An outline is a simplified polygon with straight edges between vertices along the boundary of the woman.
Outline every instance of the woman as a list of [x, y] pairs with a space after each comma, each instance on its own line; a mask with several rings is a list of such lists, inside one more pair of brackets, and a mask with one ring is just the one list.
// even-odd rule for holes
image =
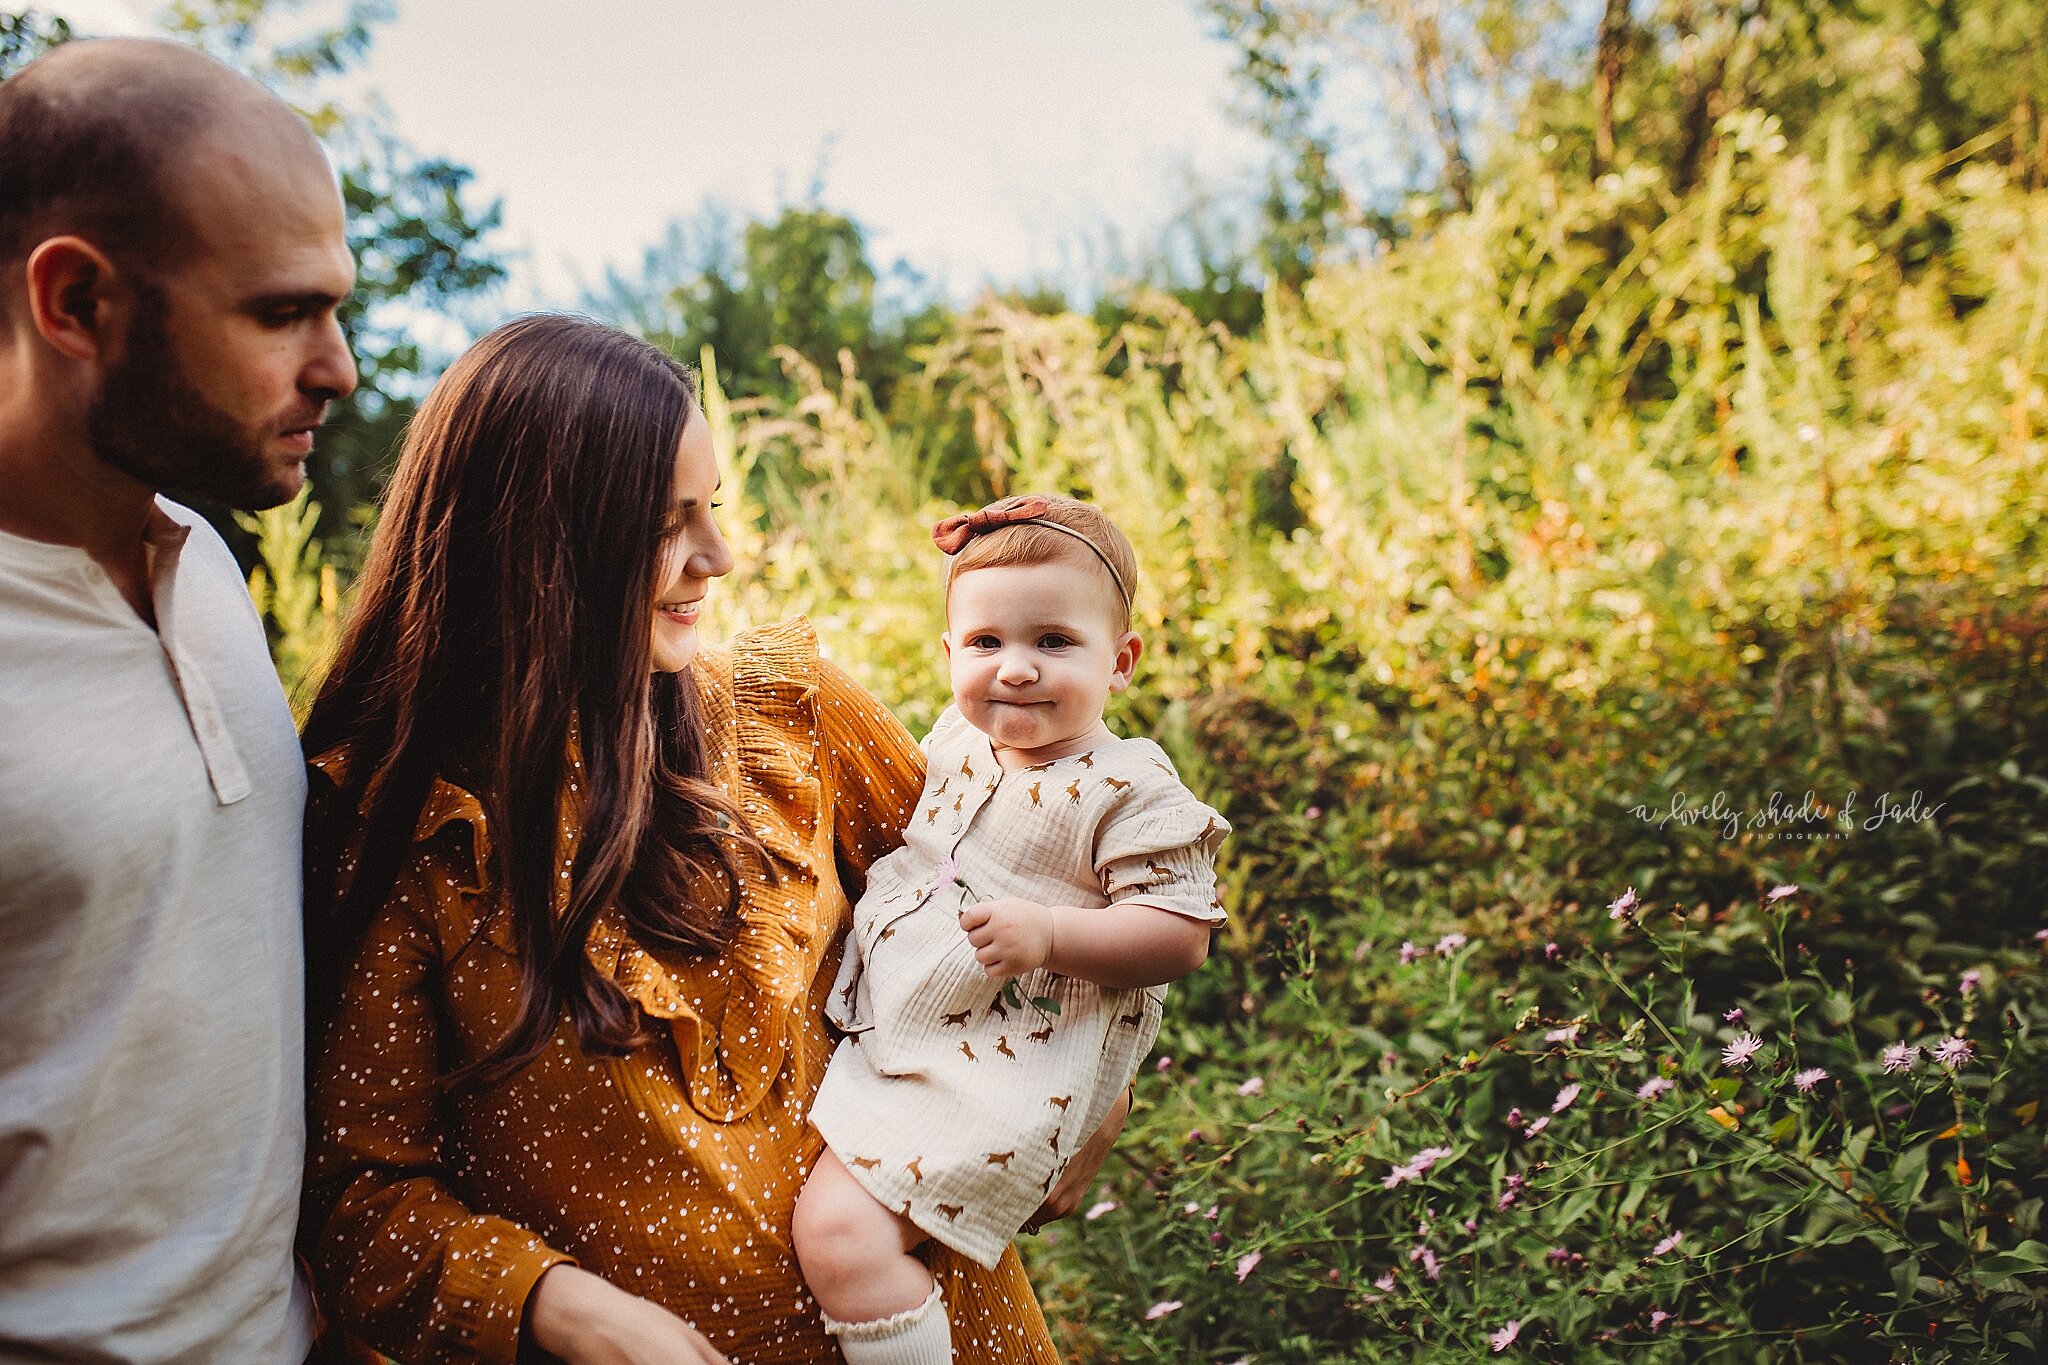
[[[511, 1361], [527, 1346], [571, 1362], [835, 1361], [788, 1245], [791, 1206], [819, 1145], [804, 1116], [830, 1050], [822, 1015], [849, 901], [868, 864], [891, 847], [922, 782], [919, 751], [884, 709], [818, 656], [800, 623], [700, 653], [695, 624], [708, 589], [732, 564], [712, 517], [717, 462], [687, 372], [652, 346], [588, 321], [541, 315], [493, 331], [450, 369], [416, 417], [380, 518], [354, 610], [304, 736], [316, 773], [309, 813], [308, 931], [314, 1042], [305, 1248], [326, 1313], [369, 1344], [406, 1361]], [[1013, 1251], [992, 1273], [948, 1255], [934, 1265], [960, 1312], [962, 1359], [1050, 1363], [1057, 1359]], [[1049, 1210], [1072, 1208], [1122, 1119], [1114, 1115]]]

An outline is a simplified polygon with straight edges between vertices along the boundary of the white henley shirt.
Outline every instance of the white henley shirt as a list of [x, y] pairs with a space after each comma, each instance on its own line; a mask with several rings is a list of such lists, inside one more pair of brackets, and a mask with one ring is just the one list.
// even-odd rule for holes
[[291, 1261], [303, 1156], [301, 829], [305, 776], [295, 730], [238, 567], [222, 541], [194, 512], [159, 498], [147, 537], [156, 629], [144, 622], [84, 550], [0, 534], [0, 1361], [302, 1362], [310, 1346], [310, 1302]]

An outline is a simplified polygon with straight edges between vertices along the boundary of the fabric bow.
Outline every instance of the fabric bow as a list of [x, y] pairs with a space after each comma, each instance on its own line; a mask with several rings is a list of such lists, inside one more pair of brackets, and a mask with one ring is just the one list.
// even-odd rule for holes
[[1049, 505], [1044, 497], [1036, 495], [1022, 495], [1001, 501], [975, 511], [947, 517], [934, 526], [932, 537], [939, 549], [948, 556], [958, 554], [975, 535], [987, 533], [1006, 526], [1043, 519]]

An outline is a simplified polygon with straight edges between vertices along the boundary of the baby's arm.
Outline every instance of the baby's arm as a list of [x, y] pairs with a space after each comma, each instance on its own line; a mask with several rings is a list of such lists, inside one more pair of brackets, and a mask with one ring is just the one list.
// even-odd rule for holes
[[1047, 906], [1014, 897], [968, 906], [959, 919], [990, 979], [1002, 982], [1042, 967], [1110, 989], [1136, 988], [1168, 983], [1191, 973], [1207, 959], [1211, 924], [1144, 903], [1113, 904], [1102, 908]]

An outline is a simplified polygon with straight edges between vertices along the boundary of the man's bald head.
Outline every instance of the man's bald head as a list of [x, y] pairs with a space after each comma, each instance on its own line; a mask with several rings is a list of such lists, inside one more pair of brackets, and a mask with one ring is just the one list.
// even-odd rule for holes
[[195, 50], [167, 41], [108, 39], [65, 44], [0, 85], [0, 277], [11, 278], [40, 241], [74, 233], [145, 275], [178, 265], [195, 244], [187, 172], [209, 143], [259, 144], [267, 154], [322, 156], [310, 129], [290, 108], [252, 80]]

